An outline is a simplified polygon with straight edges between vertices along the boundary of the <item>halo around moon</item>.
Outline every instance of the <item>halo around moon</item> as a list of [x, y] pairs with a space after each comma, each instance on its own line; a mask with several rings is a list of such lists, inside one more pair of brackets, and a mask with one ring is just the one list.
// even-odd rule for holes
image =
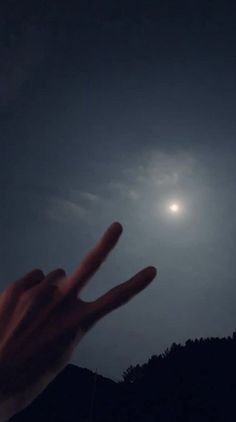
[[180, 205], [176, 202], [174, 202], [170, 204], [168, 208], [170, 212], [175, 213], [181, 212], [180, 211]]

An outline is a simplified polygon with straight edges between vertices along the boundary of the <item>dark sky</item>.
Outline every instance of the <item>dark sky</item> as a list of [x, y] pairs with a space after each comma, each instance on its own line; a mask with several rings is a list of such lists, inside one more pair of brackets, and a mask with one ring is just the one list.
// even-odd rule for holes
[[[235, 246], [236, 214], [235, 182], [236, 172], [236, 25], [236, 14], [233, 1], [175, 1], [141, 0], [27, 2], [14, 0], [1, 2], [0, 19], [1, 192], [1, 226], [0, 289], [34, 268], [41, 268], [45, 273], [62, 266], [68, 275], [75, 269], [84, 255], [113, 221], [120, 221], [124, 229], [118, 244], [97, 274], [91, 280], [81, 295], [83, 299], [92, 300], [148, 265], [156, 266], [159, 273], [151, 285], [128, 303], [99, 322], [77, 346], [72, 363], [89, 368], [116, 380], [130, 364], [144, 363], [151, 355], [162, 353], [173, 341], [183, 343], [189, 338], [231, 335], [236, 326]], [[180, 211], [173, 215], [166, 206], [174, 202], [180, 204]]]

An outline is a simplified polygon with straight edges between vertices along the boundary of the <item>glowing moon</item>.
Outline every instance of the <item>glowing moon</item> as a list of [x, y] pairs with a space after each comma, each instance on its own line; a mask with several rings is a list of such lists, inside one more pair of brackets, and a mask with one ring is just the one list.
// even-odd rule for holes
[[169, 205], [169, 210], [173, 213], [178, 213], [180, 211], [180, 207], [178, 203], [173, 203]]

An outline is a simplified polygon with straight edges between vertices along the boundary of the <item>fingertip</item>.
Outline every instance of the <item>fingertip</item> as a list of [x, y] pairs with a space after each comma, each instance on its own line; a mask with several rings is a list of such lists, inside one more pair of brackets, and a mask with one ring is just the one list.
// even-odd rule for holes
[[118, 232], [122, 233], [123, 229], [123, 227], [121, 223], [117, 221], [114, 221], [111, 226], [116, 228]]
[[151, 279], [152, 278], [156, 277], [157, 273], [157, 271], [156, 267], [152, 266], [150, 266], [146, 268], [146, 271], [148, 272], [148, 276], [149, 274]]

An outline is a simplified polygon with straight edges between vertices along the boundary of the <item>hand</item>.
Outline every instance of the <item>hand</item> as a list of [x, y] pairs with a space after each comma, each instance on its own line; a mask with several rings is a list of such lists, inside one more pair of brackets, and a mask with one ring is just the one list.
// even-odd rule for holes
[[41, 270], [36, 269], [9, 285], [0, 295], [0, 421], [6, 421], [15, 414], [22, 410], [35, 399], [67, 364], [75, 347], [84, 335], [99, 319], [127, 302], [149, 284], [156, 275], [156, 270], [153, 266], [145, 268], [126, 281], [116, 286], [97, 299], [91, 302], [86, 302], [79, 298], [78, 294], [104, 261], [117, 242], [123, 230], [119, 222], [114, 222], [105, 232], [94, 248], [87, 254], [73, 274], [67, 278], [64, 269], [56, 269], [45, 276]]

